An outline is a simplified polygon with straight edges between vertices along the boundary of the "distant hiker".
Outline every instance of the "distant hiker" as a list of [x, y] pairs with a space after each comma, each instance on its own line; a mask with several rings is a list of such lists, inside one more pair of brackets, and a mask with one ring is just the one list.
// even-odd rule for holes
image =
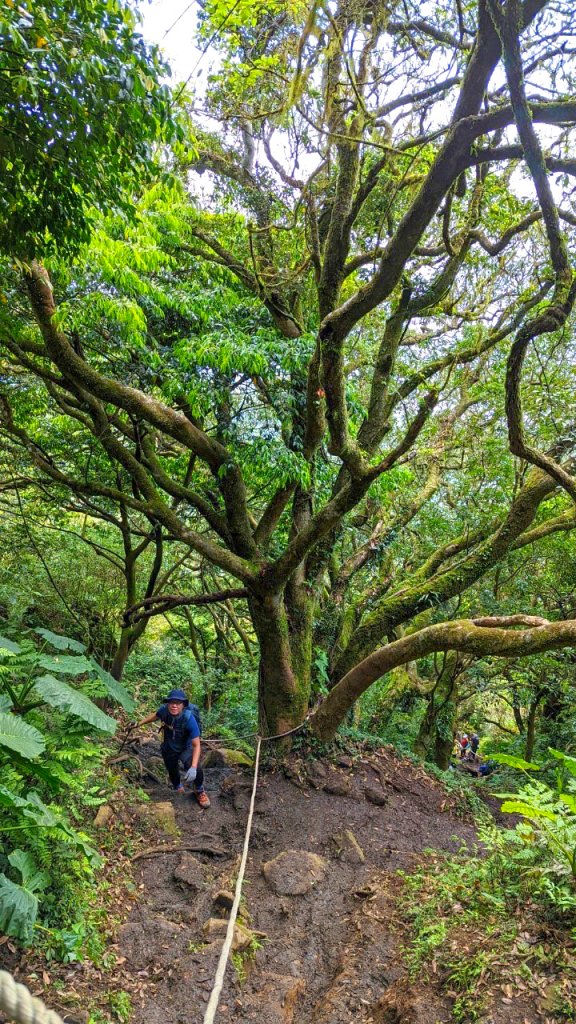
[[470, 746], [472, 754], [476, 756], [479, 746], [480, 738], [478, 734], [474, 733], [470, 740]]
[[488, 761], [480, 765], [478, 772], [480, 777], [486, 777], [493, 773], [498, 767], [496, 762], [492, 761]]
[[161, 754], [175, 793], [184, 793], [185, 789], [181, 779], [179, 761], [185, 770], [183, 782], [193, 784], [193, 794], [201, 808], [209, 808], [210, 801], [203, 785], [203, 770], [199, 766], [201, 748], [199, 718], [189, 706], [189, 702], [183, 690], [173, 689], [167, 696], [158, 710], [140, 721], [130, 725], [134, 728], [143, 726], [159, 719], [162, 723], [163, 740], [161, 746]]
[[469, 739], [468, 735], [464, 733], [460, 740], [460, 758], [463, 760], [468, 750], [469, 744]]

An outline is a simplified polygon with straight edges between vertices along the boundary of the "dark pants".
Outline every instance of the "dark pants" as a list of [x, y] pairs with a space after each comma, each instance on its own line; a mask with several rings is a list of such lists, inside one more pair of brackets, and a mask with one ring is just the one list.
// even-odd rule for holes
[[[181, 780], [179, 766], [180, 761], [185, 771], [191, 767], [192, 755], [190, 749], [178, 752], [162, 745], [161, 752], [170, 780], [174, 789], [178, 788]], [[198, 767], [194, 788], [197, 791], [202, 791], [204, 775], [202, 768]]]

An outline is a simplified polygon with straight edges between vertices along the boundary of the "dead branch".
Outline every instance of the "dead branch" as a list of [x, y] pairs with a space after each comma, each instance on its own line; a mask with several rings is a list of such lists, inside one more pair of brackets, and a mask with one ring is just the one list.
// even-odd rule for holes
[[180, 853], [187, 852], [200, 852], [209, 854], [213, 856], [225, 856], [228, 854], [222, 848], [202, 841], [204, 837], [206, 840], [215, 841], [216, 837], [206, 833], [205, 837], [200, 836], [192, 842], [182, 845], [171, 846], [161, 845], [150, 847], [140, 851], [131, 858], [131, 862], [151, 857], [160, 856], [164, 854]]

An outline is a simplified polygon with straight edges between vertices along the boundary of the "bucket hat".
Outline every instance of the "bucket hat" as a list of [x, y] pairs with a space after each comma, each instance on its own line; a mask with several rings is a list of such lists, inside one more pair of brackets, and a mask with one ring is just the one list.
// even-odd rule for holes
[[167, 703], [173, 700], [178, 701], [182, 701], [187, 708], [189, 702], [184, 691], [180, 689], [172, 689], [168, 694], [166, 698], [165, 697], [163, 703]]

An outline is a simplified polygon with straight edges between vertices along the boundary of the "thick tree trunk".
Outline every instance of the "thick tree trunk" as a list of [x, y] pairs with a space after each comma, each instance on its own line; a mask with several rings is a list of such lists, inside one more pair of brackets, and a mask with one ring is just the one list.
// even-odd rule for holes
[[[294, 661], [291, 645], [291, 630], [282, 594], [272, 594], [264, 597], [250, 597], [249, 604], [253, 623], [260, 649], [259, 684], [258, 688], [259, 710], [259, 729], [263, 736], [277, 735], [292, 729], [301, 724], [307, 712], [310, 688], [309, 658], [304, 648], [302, 636], [296, 650]], [[309, 669], [306, 677], [303, 672], [307, 664]]]
[[124, 627], [122, 629], [120, 637], [110, 668], [110, 673], [116, 680], [121, 681], [128, 658], [134, 646], [145, 630], [148, 620], [141, 620], [136, 626]]
[[121, 634], [110, 668], [110, 674], [119, 682], [122, 678], [129, 655], [133, 645], [131, 641], [131, 636], [132, 630], [128, 628], [123, 628]]
[[289, 641], [292, 668], [297, 679], [299, 688], [306, 692], [307, 702], [310, 694], [312, 667], [313, 635], [313, 624], [315, 601], [310, 595], [308, 585], [304, 578], [296, 573], [287, 585], [284, 598], [284, 604], [287, 616]]
[[430, 695], [427, 709], [422, 720], [419, 732], [414, 744], [414, 752], [428, 760], [432, 760], [442, 771], [449, 767], [453, 744], [457, 702], [457, 679], [458, 675], [457, 656], [454, 652], [448, 653], [433, 690]]
[[525, 749], [524, 756], [527, 761], [531, 761], [533, 756], [536, 736], [536, 720], [537, 712], [541, 697], [537, 696], [535, 700], [530, 704], [527, 717], [526, 736]]
[[441, 770], [445, 771], [449, 768], [454, 744], [454, 725], [456, 717], [456, 704], [453, 702], [448, 702], [445, 708], [442, 725], [439, 724], [436, 730], [434, 756], [434, 762]]

